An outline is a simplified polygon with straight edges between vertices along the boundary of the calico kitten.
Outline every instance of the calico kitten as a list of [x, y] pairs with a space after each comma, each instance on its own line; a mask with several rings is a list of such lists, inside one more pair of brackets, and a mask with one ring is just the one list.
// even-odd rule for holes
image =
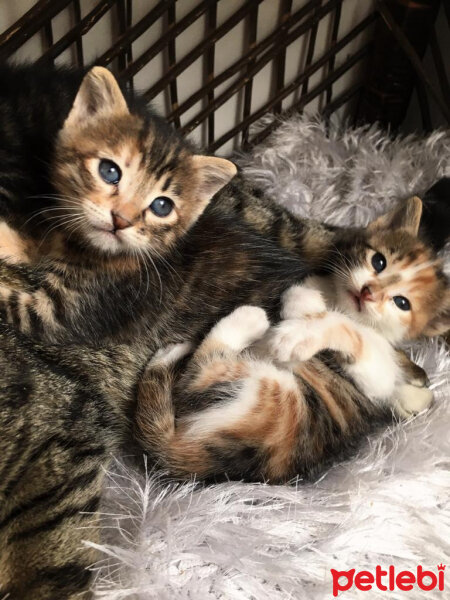
[[327, 465], [353, 450], [364, 436], [394, 411], [401, 418], [422, 410], [431, 402], [432, 394], [419, 379], [414, 386], [405, 376], [404, 363], [391, 345], [421, 335], [433, 335], [446, 330], [450, 324], [450, 291], [440, 263], [432, 251], [417, 239], [421, 210], [421, 200], [413, 198], [393, 212], [378, 219], [369, 226], [357, 243], [339, 248], [326, 276], [308, 278], [303, 285], [290, 288], [283, 296], [282, 322], [271, 328], [263, 309], [243, 305], [217, 324], [181, 368], [176, 364], [192, 349], [188, 343], [173, 346], [153, 356], [139, 385], [136, 419], [136, 435], [145, 449], [173, 475], [208, 477], [220, 475], [255, 480], [286, 481], [297, 475], [306, 478], [314, 477]]

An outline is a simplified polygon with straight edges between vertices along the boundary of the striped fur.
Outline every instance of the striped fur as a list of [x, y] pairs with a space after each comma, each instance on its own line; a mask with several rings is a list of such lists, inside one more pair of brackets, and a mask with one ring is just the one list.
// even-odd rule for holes
[[0, 362], [1, 384], [0, 420], [2, 433], [0, 440], [0, 596], [18, 600], [82, 598], [89, 587], [90, 573], [86, 569], [95, 559], [95, 552], [83, 545], [83, 539], [98, 540], [96, 511], [99, 503], [104, 471], [112, 456], [129, 436], [130, 407], [129, 402], [140, 365], [128, 347], [95, 350], [78, 346], [54, 347], [31, 340], [5, 325], [0, 325]]

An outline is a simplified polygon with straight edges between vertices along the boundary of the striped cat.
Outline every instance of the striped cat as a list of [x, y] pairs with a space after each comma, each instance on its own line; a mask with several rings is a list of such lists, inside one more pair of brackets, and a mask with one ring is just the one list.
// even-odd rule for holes
[[42, 70], [31, 67], [0, 67], [0, 216], [0, 427], [0, 596], [15, 600], [56, 600], [89, 596], [89, 568], [97, 553], [83, 544], [84, 538], [97, 542], [97, 511], [104, 473], [113, 455], [124, 446], [132, 452], [131, 428], [137, 383], [147, 360], [160, 347], [189, 337], [199, 342], [213, 325], [241, 303], [255, 303], [277, 315], [282, 291], [305, 276], [305, 263], [253, 231], [242, 220], [210, 199], [235, 175], [236, 167], [228, 160], [198, 155], [156, 116], [126, 101], [116, 81], [106, 69], [96, 68], [85, 74], [63, 70]]
[[95, 550], [84, 545], [83, 540], [98, 541], [97, 512], [105, 469], [122, 447], [133, 452], [131, 431], [136, 385], [147, 360], [159, 346], [191, 336], [200, 339], [216, 321], [244, 302], [260, 303], [275, 312], [282, 292], [290, 282], [302, 280], [305, 265], [221, 210], [220, 205], [205, 213], [210, 198], [235, 174], [235, 166], [227, 160], [198, 156], [158, 118], [127, 103], [113, 77], [104, 68], [90, 71], [81, 84], [82, 74], [63, 70], [45, 72], [29, 67], [1, 68], [0, 98], [0, 253], [0, 498], [0, 596], [13, 600], [59, 600], [89, 596], [90, 566], [97, 557]]
[[354, 449], [361, 438], [393, 411], [402, 418], [427, 408], [433, 396], [421, 376], [407, 371], [401, 355], [395, 352], [393, 345], [407, 339], [444, 332], [450, 327], [450, 290], [439, 261], [430, 249], [416, 238], [423, 204], [418, 198], [413, 198], [368, 226], [365, 238], [338, 248], [328, 274], [309, 278], [301, 285], [292, 287], [283, 295], [282, 322], [272, 327], [264, 311], [255, 306], [242, 306], [220, 321], [188, 359], [180, 362], [192, 349], [189, 343], [175, 345], [159, 352], [150, 361], [139, 387], [136, 420], [136, 434], [141, 443], [162, 466], [175, 476], [195, 475], [202, 478], [223, 475], [228, 477], [284, 482], [298, 475], [304, 478], [315, 476], [327, 465]]

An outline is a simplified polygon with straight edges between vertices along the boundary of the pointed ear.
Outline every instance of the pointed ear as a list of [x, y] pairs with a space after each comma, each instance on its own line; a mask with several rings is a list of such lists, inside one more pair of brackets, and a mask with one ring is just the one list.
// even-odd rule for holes
[[64, 124], [64, 128], [70, 127], [74, 127], [78, 128], [85, 125], [87, 120], [129, 113], [125, 99], [114, 76], [105, 68], [97, 66], [92, 68], [85, 76], [82, 82], [70, 112]]
[[450, 289], [447, 289], [439, 310], [437, 314], [430, 320], [424, 330], [424, 335], [429, 336], [434, 336], [441, 335], [445, 333], [450, 330]]
[[417, 236], [422, 212], [422, 203], [421, 199], [415, 196], [400, 203], [399, 203], [397, 207], [391, 211], [379, 217], [368, 226], [369, 231], [374, 231], [382, 229], [405, 229], [412, 235]]
[[199, 176], [199, 182], [198, 193], [199, 197], [202, 201], [207, 202], [235, 176], [237, 172], [237, 168], [231, 161], [222, 158], [199, 155], [193, 155], [193, 164]]

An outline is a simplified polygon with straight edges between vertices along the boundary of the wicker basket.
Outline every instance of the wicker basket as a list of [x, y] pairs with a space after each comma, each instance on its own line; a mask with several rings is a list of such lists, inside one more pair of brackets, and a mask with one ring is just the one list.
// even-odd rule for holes
[[[192, 134], [195, 139], [210, 150], [225, 153], [263, 139], [273, 127], [259, 128], [255, 136], [252, 125], [268, 112], [281, 113], [300, 110], [321, 111], [328, 115], [336, 111], [352, 118], [377, 118], [377, 95], [367, 78], [369, 61], [374, 61], [378, 27], [388, 24], [392, 41], [407, 65], [421, 66], [420, 56], [408, 42], [408, 34], [390, 4], [409, 4], [404, 0], [373, 2], [369, 0], [122, 0], [40, 0], [20, 16], [21, 6], [30, 2], [9, 3], [9, 14], [2, 19], [7, 24], [0, 36], [0, 58], [15, 57], [43, 62], [52, 61], [83, 65], [95, 62], [109, 67], [126, 81], [143, 92], [170, 121], [185, 134]], [[445, 106], [445, 94], [448, 89], [445, 69], [441, 68], [441, 90], [419, 76], [421, 91], [428, 89]], [[437, 2], [422, 0], [433, 12], [430, 18], [434, 23]], [[438, 63], [442, 57], [435, 34], [432, 39]], [[403, 91], [403, 103], [408, 103], [411, 89]], [[422, 110], [428, 110], [425, 98]]]

